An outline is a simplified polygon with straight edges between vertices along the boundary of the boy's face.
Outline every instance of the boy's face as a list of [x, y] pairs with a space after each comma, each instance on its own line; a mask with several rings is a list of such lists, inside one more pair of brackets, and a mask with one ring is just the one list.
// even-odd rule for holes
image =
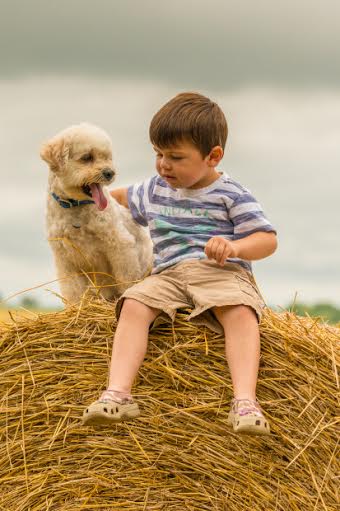
[[165, 149], [161, 149], [153, 146], [156, 153], [156, 168], [160, 176], [173, 188], [179, 188], [198, 189], [208, 186], [221, 176], [214, 168], [219, 162], [223, 155], [223, 149], [217, 146], [212, 149], [208, 156], [203, 158], [199, 150], [192, 144], [188, 142], [182, 142]]

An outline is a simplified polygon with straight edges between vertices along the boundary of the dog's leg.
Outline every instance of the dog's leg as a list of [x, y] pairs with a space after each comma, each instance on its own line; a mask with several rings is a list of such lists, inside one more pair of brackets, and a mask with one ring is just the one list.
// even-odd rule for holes
[[119, 297], [125, 290], [139, 281], [145, 276], [143, 273], [141, 263], [138, 256], [138, 252], [135, 246], [131, 247], [131, 244], [122, 242], [119, 247], [119, 251], [116, 250], [115, 259], [112, 263], [111, 272], [114, 277], [115, 285], [113, 292]]
[[52, 246], [60, 289], [61, 293], [67, 304], [73, 304], [79, 302], [81, 298], [91, 285], [90, 275], [89, 277], [71, 260], [69, 250], [65, 250], [60, 247], [56, 247], [55, 242]]

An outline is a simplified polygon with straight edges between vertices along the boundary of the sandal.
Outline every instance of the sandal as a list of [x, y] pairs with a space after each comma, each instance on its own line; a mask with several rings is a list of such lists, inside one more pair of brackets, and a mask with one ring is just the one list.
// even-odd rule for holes
[[126, 398], [120, 398], [113, 394], [109, 391], [105, 391], [102, 395], [100, 399], [89, 405], [89, 407], [84, 410], [82, 420], [83, 425], [107, 425], [121, 422], [127, 419], [132, 419], [138, 417], [140, 414], [138, 404], [133, 401], [132, 397]]
[[236, 399], [234, 398], [231, 403], [231, 408], [228, 417], [228, 425], [233, 427], [234, 433], [239, 433], [257, 435], [270, 435], [270, 427], [268, 421], [264, 416], [260, 406], [257, 400], [243, 399]]

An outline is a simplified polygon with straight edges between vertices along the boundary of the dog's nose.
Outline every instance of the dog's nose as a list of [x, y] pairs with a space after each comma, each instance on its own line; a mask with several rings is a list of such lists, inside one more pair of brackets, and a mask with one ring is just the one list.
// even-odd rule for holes
[[109, 181], [110, 180], [112, 179], [115, 174], [115, 173], [112, 169], [108, 168], [102, 170], [102, 174], [105, 179]]

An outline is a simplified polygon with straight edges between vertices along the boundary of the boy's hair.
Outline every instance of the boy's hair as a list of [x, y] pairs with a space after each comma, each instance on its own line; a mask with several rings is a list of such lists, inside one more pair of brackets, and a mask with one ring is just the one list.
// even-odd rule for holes
[[151, 142], [156, 146], [162, 149], [170, 147], [182, 142], [190, 142], [199, 150], [203, 158], [207, 156], [213, 147], [219, 145], [224, 151], [228, 133], [227, 123], [223, 112], [218, 105], [206, 97], [197, 93], [187, 92], [178, 94], [164, 105], [154, 116], [151, 122], [149, 132]]

